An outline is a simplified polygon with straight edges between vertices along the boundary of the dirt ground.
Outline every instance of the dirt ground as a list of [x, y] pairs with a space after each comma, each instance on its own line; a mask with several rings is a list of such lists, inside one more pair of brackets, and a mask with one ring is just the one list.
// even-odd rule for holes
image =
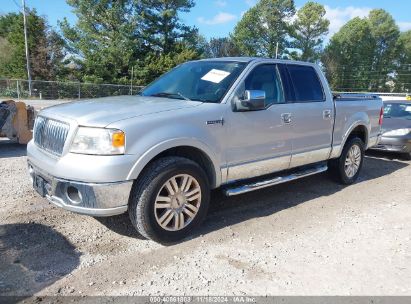
[[31, 187], [26, 171], [25, 146], [0, 143], [0, 295], [259, 295], [411, 295], [411, 163], [374, 153], [368, 154], [359, 183], [349, 187], [337, 185], [324, 174], [233, 198], [226, 198], [218, 191], [213, 192], [211, 211], [206, 221], [192, 238], [179, 244], [167, 247], [139, 238], [131, 226], [127, 216], [99, 219], [74, 214], [57, 208], [35, 194]]

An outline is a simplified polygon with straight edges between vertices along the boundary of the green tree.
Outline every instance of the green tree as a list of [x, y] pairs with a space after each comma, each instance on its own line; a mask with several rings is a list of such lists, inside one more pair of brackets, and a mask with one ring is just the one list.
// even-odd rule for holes
[[398, 27], [390, 14], [383, 10], [372, 10], [367, 18], [362, 19], [356, 18], [350, 21], [337, 33], [332, 37], [323, 57], [323, 61], [327, 75], [331, 81], [333, 88], [339, 90], [355, 90], [384, 91], [392, 90], [388, 83], [393, 79], [392, 75], [398, 62], [399, 52], [398, 41], [400, 33]]
[[293, 0], [260, 0], [257, 4], [246, 12], [243, 17], [234, 29], [233, 38], [236, 45], [242, 55], [253, 56], [258, 56], [275, 57], [276, 53], [276, 47], [278, 42], [280, 56], [287, 54], [287, 50], [290, 46], [289, 40], [289, 36], [291, 29], [289, 21], [295, 13], [295, 6]]
[[296, 59], [306, 61], [310, 61], [314, 62], [320, 59], [321, 55], [324, 38], [328, 31], [330, 22], [324, 17], [326, 13], [324, 6], [314, 2], [307, 2], [297, 13], [297, 17], [293, 24], [293, 30], [292, 37], [294, 38], [292, 46], [300, 51], [292, 56]]
[[188, 48], [183, 44], [179, 44], [175, 46], [174, 45], [175, 51], [167, 54], [163, 53], [159, 54], [154, 53], [150, 53], [142, 60], [138, 62], [135, 69], [136, 83], [138, 85], [144, 86], [151, 82], [166, 72], [178, 65], [189, 60], [193, 60], [198, 58], [198, 52], [192, 48]]
[[369, 80], [369, 71], [373, 61], [373, 53], [375, 46], [374, 38], [371, 33], [370, 25], [367, 20], [356, 17], [344, 25], [331, 39], [324, 52], [322, 60], [327, 77], [333, 89], [342, 91], [357, 90], [368, 90], [370, 85]]
[[404, 92], [411, 93], [411, 31], [407, 31], [400, 34], [400, 38], [399, 38], [397, 47], [399, 51], [398, 61], [395, 74], [396, 90], [400, 92]]
[[[193, 41], [187, 42], [188, 41], [177, 42], [175, 46], [177, 50], [181, 50], [188, 49], [194, 50], [197, 54], [197, 58], [210, 58], [211, 56], [211, 52], [209, 42], [206, 38], [206, 37], [198, 33], [194, 37]], [[181, 47], [184, 46], [184, 48]]]
[[[76, 26], [72, 27], [67, 20], [63, 20], [60, 25], [67, 46], [73, 54], [72, 59], [73, 63], [79, 67], [78, 74], [79, 79], [91, 82], [129, 83], [131, 76], [131, 66], [138, 66], [145, 71], [145, 64], [152, 66], [150, 60], [160, 57], [167, 61], [173, 56], [179, 56], [179, 52], [186, 52], [186, 48], [196, 50], [200, 42], [195, 28], [188, 27], [181, 22], [179, 16], [179, 12], [187, 12], [194, 5], [193, 1], [181, 0], [67, 0], [68, 4], [72, 6], [78, 20]], [[144, 76], [142, 81], [151, 81], [155, 74]], [[152, 71], [151, 66], [146, 69]], [[178, 62], [177, 58], [171, 61]]]
[[196, 36], [198, 31], [196, 28], [190, 27], [182, 23], [179, 16], [180, 12], [187, 13], [194, 5], [194, 0], [138, 0], [137, 8], [141, 15], [141, 21], [143, 37], [150, 48], [165, 54], [175, 51], [178, 46], [177, 42], [184, 42], [192, 46], [196, 43]]
[[12, 48], [11, 44], [7, 41], [8, 40], [0, 36], [0, 77], [5, 74], [3, 70], [6, 65], [11, 61], [13, 53], [12, 52]]
[[[31, 65], [32, 79], [51, 80], [58, 78], [64, 67], [63, 61], [65, 54], [62, 44], [58, 44], [59, 38], [58, 34], [49, 27], [44, 17], [40, 17], [35, 10], [27, 10], [27, 20], [28, 42]], [[0, 37], [2, 41], [0, 49], [9, 48], [0, 52], [0, 76], [12, 78], [27, 78], [25, 49], [25, 45], [23, 27], [23, 15], [20, 13], [11, 13], [0, 17]]]
[[179, 14], [189, 12], [194, 5], [194, 0], [138, 0], [137, 10], [140, 12], [141, 31], [144, 43], [148, 50], [145, 56], [138, 60], [136, 69], [137, 82], [142, 85], [146, 85], [162, 74], [179, 64], [186, 61], [208, 56], [208, 47], [206, 39], [198, 33], [196, 28], [185, 25], [181, 20]]
[[390, 74], [394, 68], [396, 59], [398, 56], [398, 40], [400, 35], [400, 31], [393, 18], [389, 13], [381, 9], [376, 10], [372, 10], [367, 19], [370, 25], [370, 29], [375, 43], [372, 56], [373, 58], [371, 67], [372, 75], [370, 76], [371, 84], [371, 90], [375, 91], [386, 88], [386, 83], [390, 78]]
[[209, 46], [209, 50], [210, 52], [209, 57], [215, 57], [213, 58], [222, 57], [228, 57], [239, 56], [241, 55], [240, 51], [234, 42], [231, 38], [232, 37], [224, 37], [222, 38], [211, 38], [208, 44]]
[[130, 68], [139, 56], [145, 52], [141, 37], [140, 15], [133, 0], [103, 0], [99, 1], [93, 0], [67, 0], [67, 2], [73, 9], [73, 11], [77, 17], [77, 22], [75, 26], [71, 26], [66, 19], [60, 22], [60, 27], [64, 37], [66, 44], [72, 55], [71, 59], [75, 65], [79, 67], [78, 79], [91, 82], [128, 82], [130, 75]]

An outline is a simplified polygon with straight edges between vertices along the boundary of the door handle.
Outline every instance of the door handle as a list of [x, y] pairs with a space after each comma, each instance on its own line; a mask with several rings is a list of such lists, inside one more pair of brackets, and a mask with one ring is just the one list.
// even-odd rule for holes
[[283, 122], [283, 123], [288, 124], [290, 124], [292, 121], [292, 114], [290, 113], [283, 113], [282, 115], [281, 113], [281, 118]]
[[332, 115], [332, 111], [330, 110], [324, 110], [323, 113], [323, 118], [324, 120], [328, 120], [331, 119]]

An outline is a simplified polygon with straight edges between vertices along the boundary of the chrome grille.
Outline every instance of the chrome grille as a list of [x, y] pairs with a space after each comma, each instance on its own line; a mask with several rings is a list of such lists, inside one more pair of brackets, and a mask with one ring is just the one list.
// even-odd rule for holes
[[40, 116], [36, 118], [34, 129], [34, 140], [35, 144], [46, 151], [55, 155], [60, 156], [62, 153], [69, 129], [69, 125], [65, 123]]

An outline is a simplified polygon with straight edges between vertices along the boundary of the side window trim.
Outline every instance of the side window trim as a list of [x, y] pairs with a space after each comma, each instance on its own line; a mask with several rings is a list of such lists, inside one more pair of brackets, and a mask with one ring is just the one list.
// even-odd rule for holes
[[[316, 70], [311, 66], [304, 65], [298, 64], [286, 64], [286, 68], [288, 76], [292, 86], [294, 94], [293, 93], [294, 100], [291, 102], [296, 103], [315, 103], [326, 102], [326, 97], [324, 89], [323, 84]], [[296, 89], [288, 68], [290, 66], [294, 66], [307, 67], [313, 70], [320, 85], [322, 92], [322, 94], [323, 98], [318, 100], [304, 100], [306, 101], [297, 100]]]

